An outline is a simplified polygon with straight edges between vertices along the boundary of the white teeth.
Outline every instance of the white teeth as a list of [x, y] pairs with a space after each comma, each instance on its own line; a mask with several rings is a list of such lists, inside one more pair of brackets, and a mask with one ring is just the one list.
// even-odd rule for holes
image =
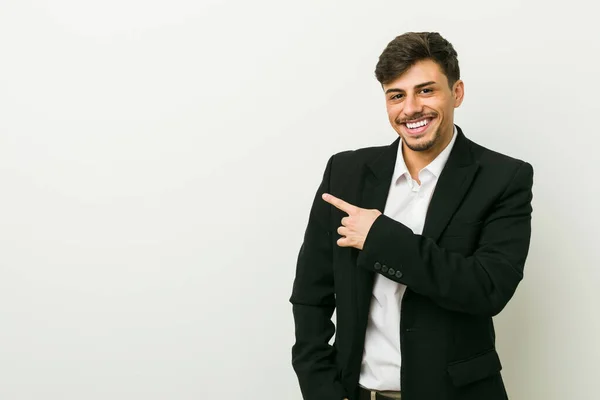
[[429, 123], [429, 119], [426, 119], [416, 123], [407, 123], [406, 126], [410, 129], [415, 129], [426, 125]]

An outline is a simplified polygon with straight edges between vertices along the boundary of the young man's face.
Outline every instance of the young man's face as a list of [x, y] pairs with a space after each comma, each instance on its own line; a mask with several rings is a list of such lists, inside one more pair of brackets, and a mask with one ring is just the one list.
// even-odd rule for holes
[[412, 151], [438, 153], [449, 143], [453, 132], [453, 120], [454, 108], [458, 107], [462, 102], [464, 91], [464, 83], [459, 80], [450, 88], [446, 77], [437, 63], [431, 60], [423, 60], [416, 63], [398, 78], [391, 82], [383, 85], [386, 101], [387, 111], [390, 123], [401, 137], [405, 145]]

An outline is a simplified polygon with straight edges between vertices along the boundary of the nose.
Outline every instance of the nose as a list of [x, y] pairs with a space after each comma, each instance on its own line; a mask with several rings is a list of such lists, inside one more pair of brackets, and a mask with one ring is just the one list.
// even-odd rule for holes
[[412, 95], [408, 95], [405, 97], [403, 111], [407, 119], [412, 119], [410, 118], [414, 116], [422, 113], [422, 105], [417, 97]]

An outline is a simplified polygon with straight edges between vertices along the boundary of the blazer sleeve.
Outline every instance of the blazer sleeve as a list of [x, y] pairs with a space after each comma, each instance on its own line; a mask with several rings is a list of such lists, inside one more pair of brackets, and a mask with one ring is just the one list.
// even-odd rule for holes
[[[377, 218], [368, 234], [357, 262], [359, 266], [382, 274], [405, 285], [414, 292], [430, 298], [440, 306], [453, 311], [484, 316], [494, 316], [502, 310], [513, 295], [523, 276], [523, 270], [529, 247], [531, 231], [533, 169], [530, 164], [522, 161], [504, 192], [492, 206], [489, 214], [484, 222], [477, 247], [473, 254], [468, 257], [442, 249], [431, 239], [414, 233], [406, 226], [384, 215]], [[394, 269], [394, 275], [382, 272], [382, 264]]]
[[333, 159], [333, 155], [328, 162], [320, 185], [313, 202], [303, 240], [297, 260], [296, 273], [291, 298], [295, 328], [295, 343], [292, 348], [292, 364], [297, 375], [304, 400], [341, 400], [347, 396], [338, 376], [335, 360], [335, 348], [328, 343], [336, 330], [331, 319], [335, 306], [334, 283], [332, 260], [332, 234], [329, 227], [330, 208], [320, 195], [328, 191]]

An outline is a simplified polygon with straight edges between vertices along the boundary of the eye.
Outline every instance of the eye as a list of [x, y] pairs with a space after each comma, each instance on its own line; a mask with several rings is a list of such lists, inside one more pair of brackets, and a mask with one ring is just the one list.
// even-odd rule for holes
[[396, 94], [390, 97], [390, 100], [398, 100], [402, 98], [403, 96], [404, 95], [399, 93], [397, 94]]
[[433, 89], [429, 88], [425, 88], [421, 90], [422, 93], [427, 94], [432, 93], [433, 91]]

